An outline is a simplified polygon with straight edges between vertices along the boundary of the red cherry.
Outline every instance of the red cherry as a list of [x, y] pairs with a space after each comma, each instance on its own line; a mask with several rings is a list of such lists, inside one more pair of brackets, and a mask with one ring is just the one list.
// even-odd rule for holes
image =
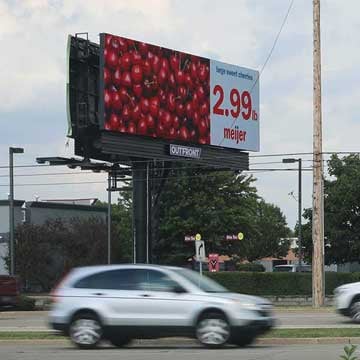
[[163, 68], [162, 67], [159, 71], [157, 78], [158, 80], [159, 85], [162, 87], [166, 84], [167, 80], [167, 71]]
[[165, 73], [169, 73], [170, 69], [169, 60], [168, 62], [167, 58], [161, 58], [160, 63], [161, 69], [163, 69], [167, 72]]
[[149, 111], [150, 104], [148, 99], [146, 98], [141, 98], [140, 103], [140, 105], [142, 113], [147, 114]]
[[136, 123], [137, 123], [140, 117], [141, 113], [141, 109], [139, 105], [140, 104], [136, 104], [132, 110], [131, 117], [132, 120]]
[[110, 34], [106, 34], [105, 37], [105, 47], [109, 47], [110, 45], [110, 44], [112, 37]]
[[113, 50], [117, 53], [118, 53], [120, 49], [119, 46], [119, 42], [118, 38], [114, 37], [112, 37], [110, 41], [110, 46], [112, 49]]
[[174, 93], [170, 92], [169, 92], [167, 96], [167, 108], [170, 112], [174, 112], [176, 109], [176, 104], [175, 97]]
[[126, 71], [127, 72], [122, 73], [121, 80], [121, 84], [126, 87], [129, 88], [131, 88], [132, 84], [132, 80], [130, 72]]
[[153, 57], [154, 57], [154, 53], [152, 51], [148, 51], [147, 55], [147, 59], [151, 61], [152, 61]]
[[142, 64], [142, 68], [143, 70], [144, 76], [148, 76], [147, 77], [151, 76], [152, 72], [152, 70], [151, 66], [150, 61], [146, 59], [147, 60], [143, 60]]
[[171, 127], [168, 132], [168, 137], [171, 139], [175, 139], [177, 134], [175, 128], [173, 127]]
[[168, 82], [170, 87], [174, 89], [175, 89], [177, 85], [176, 82], [175, 76], [174, 73], [170, 73], [169, 78], [168, 76], [169, 80]]
[[122, 125], [118, 128], [119, 132], [124, 133], [126, 132], [126, 126], [124, 125]]
[[129, 49], [133, 49], [137, 48], [135, 46], [135, 41], [131, 39], [127, 39], [128, 47]]
[[[121, 69], [117, 68], [113, 76], [112, 80], [114, 85], [118, 87], [121, 85], [121, 75], [122, 75], [120, 70]], [[105, 82], [105, 79], [104, 80]]]
[[123, 87], [119, 89], [119, 93], [121, 100], [123, 104], [127, 104], [129, 102], [130, 98], [130, 97], [126, 88]]
[[207, 137], [203, 137], [203, 136], [199, 138], [198, 143], [203, 145], [209, 143], [207, 141]]
[[141, 84], [134, 84], [132, 88], [134, 95], [138, 98], [140, 98], [142, 94], [143, 89]]
[[114, 70], [118, 64], [118, 57], [114, 51], [112, 50], [108, 50], [105, 57], [105, 64], [110, 68]]
[[152, 77], [151, 86], [151, 90], [155, 92], [159, 89], [159, 84], [157, 75], [154, 74]]
[[109, 121], [108, 121], [106, 122], [105, 122], [104, 126], [105, 130], [111, 130], [111, 127]]
[[194, 111], [193, 114], [192, 120], [194, 125], [197, 127], [199, 123], [201, 118], [200, 115], [198, 111]]
[[208, 128], [204, 119], [201, 119], [198, 125], [198, 128], [200, 136], [206, 136], [208, 131]]
[[199, 109], [201, 117], [202, 116], [204, 116], [209, 114], [209, 111], [208, 102], [206, 101], [201, 104]]
[[180, 139], [183, 141], [189, 141], [190, 135], [188, 129], [184, 126], [183, 125], [180, 129]]
[[149, 113], [150, 114], [147, 114], [145, 118], [146, 120], [147, 128], [150, 130], [154, 130], [155, 128], [155, 120], [153, 116]]
[[140, 53], [135, 51], [135, 52], [132, 53], [132, 63], [133, 65], [138, 64], [139, 66], [142, 62], [141, 54]]
[[112, 92], [111, 95], [111, 99], [112, 107], [116, 112], [120, 112], [122, 108], [122, 104], [120, 94], [117, 92]]
[[141, 83], [141, 82], [143, 78], [143, 74], [141, 66], [138, 64], [136, 64], [132, 66], [131, 73], [131, 77], [134, 83], [138, 84]]
[[206, 95], [205, 91], [203, 87], [204, 86], [199, 85], [196, 89], [196, 91], [199, 101], [200, 102], [204, 100]]
[[179, 117], [183, 117], [185, 114], [185, 108], [183, 104], [182, 103], [178, 103], [176, 106], [176, 113]]
[[134, 122], [129, 122], [127, 130], [128, 133], [132, 134], [136, 134], [136, 126]]
[[131, 117], [131, 112], [130, 108], [128, 104], [127, 104], [123, 106], [122, 115], [122, 119], [125, 121], [129, 121]]
[[137, 133], [141, 135], [145, 135], [147, 132], [147, 123], [145, 119], [141, 119], [138, 124], [137, 129]]
[[111, 130], [115, 130], [119, 127], [120, 123], [118, 115], [117, 115], [113, 113], [112, 113], [109, 119], [109, 125]]
[[187, 102], [185, 106], [186, 116], [191, 119], [193, 116], [193, 111], [192, 102], [188, 101], [190, 102]]
[[159, 122], [157, 125], [156, 131], [156, 135], [160, 137], [164, 136], [165, 132], [164, 126]]
[[194, 85], [191, 77], [190, 74], [186, 73], [185, 76], [185, 77], [184, 81], [186, 86], [190, 89], [192, 89]]
[[179, 116], [175, 115], [173, 115], [172, 122], [172, 124], [175, 130], [179, 129], [180, 127], [180, 120]]
[[158, 96], [160, 100], [160, 104], [163, 105], [165, 104], [167, 100], [167, 96], [165, 91], [164, 90], [160, 88], [158, 94]]
[[121, 66], [124, 71], [130, 70], [132, 63], [132, 61], [131, 54], [127, 52], [126, 54], [125, 52], [121, 58]]
[[205, 82], [203, 81], [207, 80], [207, 76], [208, 74], [206, 70], [206, 66], [203, 64], [201, 64], [198, 68], [197, 74], [198, 72], [198, 78], [201, 80], [199, 81]]
[[145, 57], [147, 54], [149, 50], [149, 48], [148, 44], [144, 43], [145, 42], [140, 42], [138, 46], [138, 49], [142, 57]]
[[174, 55], [170, 56], [170, 66], [171, 68], [175, 73], [178, 69], [179, 71], [180, 66], [180, 62], [178, 57], [175, 56], [177, 55]]
[[175, 76], [177, 84], [180, 85], [184, 84], [185, 80], [185, 75], [183, 71], [181, 70], [179, 70], [175, 72]]
[[190, 65], [190, 73], [191, 77], [194, 81], [197, 80], [197, 67], [195, 63], [193, 61]]
[[190, 137], [191, 141], [195, 142], [197, 138], [197, 133], [195, 129], [192, 129], [190, 132]]
[[187, 95], [187, 90], [185, 86], [182, 85], [178, 87], [177, 91], [177, 95], [180, 97], [181, 101], [184, 101], [186, 99]]
[[111, 72], [108, 68], [104, 67], [104, 83], [106, 87], [110, 85], [111, 83], [112, 78], [112, 74]]
[[104, 94], [104, 103], [105, 109], [110, 109], [112, 105], [112, 99], [111, 92], [107, 89], [105, 89]]
[[159, 98], [158, 97], [154, 97], [150, 99], [149, 105], [149, 109], [150, 113], [153, 117], [157, 117], [159, 112], [160, 104]]
[[199, 106], [199, 100], [198, 96], [196, 92], [194, 92], [192, 96], [192, 105], [194, 110], [197, 110]]
[[171, 127], [172, 123], [172, 118], [170, 112], [166, 111], [164, 111], [163, 115], [160, 119], [161, 122], [165, 129], [169, 129]]
[[127, 51], [128, 49], [127, 43], [126, 40], [120, 37], [118, 37], [119, 47], [121, 52], [123, 53]]
[[152, 68], [154, 73], [157, 74], [159, 72], [160, 68], [160, 57], [158, 55], [154, 55], [154, 56], [151, 61]]

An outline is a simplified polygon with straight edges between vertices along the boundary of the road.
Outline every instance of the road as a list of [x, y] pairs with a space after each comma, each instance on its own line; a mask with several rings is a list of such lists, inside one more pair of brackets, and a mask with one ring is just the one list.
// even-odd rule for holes
[[[225, 360], [231, 359], [244, 360], [290, 360], [302, 360], [306, 359], [313, 360], [338, 360], [343, 351], [344, 344], [308, 345], [278, 345], [274, 346], [262, 345], [256, 345], [243, 349], [233, 348], [229, 347], [221, 350], [208, 350], [195, 345], [162, 346], [136, 345], [128, 348], [118, 349], [112, 347], [106, 346], [96, 350], [78, 350], [68, 343], [60, 341], [49, 342], [45, 343], [37, 343], [32, 341], [32, 343], [20, 342], [1, 342], [0, 351], [0, 359], [9, 360], [94, 360], [101, 358], [105, 360], [119, 359], [134, 360], [167, 360], [171, 358], [173, 360], [188, 359], [205, 360], [216, 360], [220, 359]], [[359, 357], [360, 353], [358, 349], [355, 355]]]
[[[301, 310], [275, 310], [275, 315], [277, 319], [277, 328], [324, 328], [333, 327], [337, 328], [342, 327], [358, 327], [358, 325], [352, 323], [346, 318], [336, 314], [334, 310], [326, 308], [328, 309], [315, 310], [311, 309]], [[46, 320], [47, 312], [40, 311], [34, 312], [18, 312], [7, 311], [3, 312], [0, 312], [0, 331], [40, 331], [48, 329]]]

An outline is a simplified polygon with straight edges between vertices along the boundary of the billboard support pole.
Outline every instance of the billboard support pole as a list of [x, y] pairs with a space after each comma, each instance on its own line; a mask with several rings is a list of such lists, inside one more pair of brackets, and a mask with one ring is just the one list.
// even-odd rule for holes
[[135, 263], [146, 263], [148, 260], [148, 250], [150, 247], [149, 241], [150, 237], [147, 236], [148, 224], [148, 211], [147, 207], [148, 203], [147, 199], [148, 195], [147, 186], [147, 162], [138, 160], [133, 162], [132, 169], [133, 167], [133, 235], [134, 247]]

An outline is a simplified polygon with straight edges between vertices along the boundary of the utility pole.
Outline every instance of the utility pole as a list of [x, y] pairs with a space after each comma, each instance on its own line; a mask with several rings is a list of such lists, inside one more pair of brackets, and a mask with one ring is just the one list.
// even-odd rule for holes
[[108, 202], [107, 225], [107, 264], [111, 264], [111, 209], [111, 194], [112, 188], [111, 177], [111, 173], [109, 170], [108, 175]]
[[323, 225], [323, 204], [322, 197], [323, 173], [322, 150], [322, 125], [321, 102], [321, 55], [320, 32], [320, 0], [313, 0], [313, 204], [312, 227], [313, 250], [312, 271], [312, 297], [313, 307], [318, 308], [324, 305], [324, 248]]

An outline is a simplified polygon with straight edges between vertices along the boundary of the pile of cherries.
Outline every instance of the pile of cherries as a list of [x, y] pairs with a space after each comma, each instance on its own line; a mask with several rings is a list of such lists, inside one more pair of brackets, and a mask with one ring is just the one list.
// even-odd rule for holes
[[175, 139], [183, 141], [204, 144], [210, 144], [210, 118], [209, 87], [210, 77], [209, 60], [195, 56], [156, 46], [132, 40], [106, 34], [104, 48], [104, 87], [105, 129], [124, 133], [144, 135], [156, 138]]

